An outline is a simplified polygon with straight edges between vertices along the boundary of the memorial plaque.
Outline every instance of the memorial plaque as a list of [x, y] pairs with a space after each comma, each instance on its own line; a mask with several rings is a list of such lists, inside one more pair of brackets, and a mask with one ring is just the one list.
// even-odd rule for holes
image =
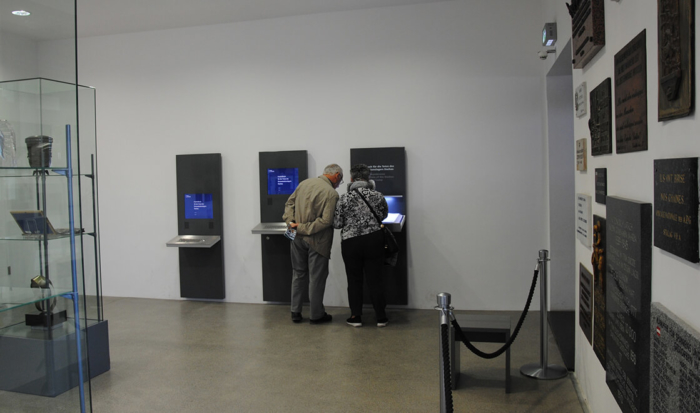
[[658, 106], [658, 121], [668, 120], [689, 115], [692, 107], [694, 59], [693, 55], [694, 17], [692, 0], [658, 0]]
[[603, 0], [572, 0], [571, 4], [566, 4], [570, 15], [572, 18], [572, 35], [573, 57], [572, 63], [574, 68], [581, 69], [602, 49], [605, 44], [605, 27], [604, 4]]
[[650, 412], [655, 413], [695, 413], [700, 412], [700, 333], [684, 322], [659, 303], [653, 303], [651, 309], [651, 389]]
[[581, 194], [576, 194], [576, 237], [584, 246], [589, 247], [591, 246], [591, 233], [592, 229], [591, 218], [591, 198], [589, 195]]
[[607, 195], [607, 168], [595, 168], [595, 201], [598, 203], [605, 204]]
[[576, 141], [576, 162], [577, 160], [576, 169], [578, 171], [587, 171], [587, 157], [586, 138], [580, 139]]
[[586, 82], [584, 82], [576, 88], [575, 93], [575, 108], [576, 116], [580, 118], [587, 114], [587, 89]]
[[593, 252], [591, 261], [593, 269], [593, 296], [594, 300], [593, 309], [593, 325], [594, 329], [593, 342], [593, 348], [596, 355], [604, 368], [606, 368], [606, 363], [605, 359], [606, 351], [605, 331], [606, 307], [606, 279], [605, 250], [605, 228], [606, 220], [594, 214], [593, 221]]
[[607, 281], [606, 286], [606, 382], [623, 413], [647, 412], [649, 407], [650, 317], [651, 287], [651, 236], [652, 204], [608, 196], [607, 200], [606, 245], [607, 251], [605, 256]]
[[647, 82], [646, 49], [646, 30], [644, 30], [614, 56], [615, 78], [615, 115], [616, 149], [617, 154], [648, 150], [647, 112]]
[[696, 263], [700, 262], [698, 238], [698, 158], [681, 158], [677, 159], [654, 160], [654, 246], [669, 252], [691, 262]]
[[580, 264], [580, 269], [579, 273], [580, 277], [579, 316], [579, 324], [589, 342], [592, 343], [592, 303], [593, 299], [592, 294], [592, 274], [587, 270], [583, 264]]
[[591, 135], [591, 155], [595, 156], [612, 153], [612, 106], [611, 79], [607, 78], [592, 91], [590, 95], [591, 109], [591, 115], [589, 121], [589, 128]]

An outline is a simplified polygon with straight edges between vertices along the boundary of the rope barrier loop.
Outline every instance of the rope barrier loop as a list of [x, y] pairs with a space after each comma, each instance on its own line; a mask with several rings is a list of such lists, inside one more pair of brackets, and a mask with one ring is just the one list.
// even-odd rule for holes
[[483, 352], [472, 345], [462, 332], [461, 328], [455, 318], [453, 316], [451, 323], [454, 328], [455, 340], [463, 342], [468, 349], [478, 356], [487, 359], [491, 359], [499, 356], [509, 348], [516, 338], [527, 314], [533, 297], [539, 271], [539, 261], [538, 265], [535, 269], [531, 286], [525, 307], [513, 333], [508, 342], [503, 345], [500, 349], [492, 353], [487, 353]]

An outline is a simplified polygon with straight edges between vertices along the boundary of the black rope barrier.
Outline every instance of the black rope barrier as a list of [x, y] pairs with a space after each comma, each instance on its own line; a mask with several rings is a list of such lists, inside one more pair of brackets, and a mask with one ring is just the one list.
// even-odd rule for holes
[[444, 380], [444, 387], [446, 413], [453, 413], [452, 387], [451, 382], [451, 367], [449, 345], [450, 347], [449, 338], [449, 324], [442, 324], [441, 327], [442, 345]]
[[507, 343], [494, 353], [485, 353], [473, 346], [465, 336], [455, 318], [453, 318], [451, 322], [454, 328], [455, 334], [455, 339], [464, 343], [468, 349], [478, 356], [487, 359], [491, 359], [499, 356], [509, 348], [516, 338], [527, 314], [532, 300], [538, 276], [538, 271], [536, 268], [533, 278], [531, 287], [524, 310], [520, 318], [512, 335]]

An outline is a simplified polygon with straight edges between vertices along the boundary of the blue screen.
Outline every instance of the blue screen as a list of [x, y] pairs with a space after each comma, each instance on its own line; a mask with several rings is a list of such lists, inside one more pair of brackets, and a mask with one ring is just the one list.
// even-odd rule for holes
[[201, 194], [185, 194], [185, 219], [213, 219], [213, 194], [199, 193]]
[[268, 169], [268, 180], [267, 191], [268, 195], [291, 195], [299, 184], [299, 179], [298, 168], [277, 168], [275, 169]]

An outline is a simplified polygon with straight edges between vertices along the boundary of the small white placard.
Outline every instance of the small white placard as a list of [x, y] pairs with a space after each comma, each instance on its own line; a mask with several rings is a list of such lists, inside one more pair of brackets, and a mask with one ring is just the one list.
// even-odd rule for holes
[[591, 247], [592, 232], [591, 201], [591, 196], [578, 193], [576, 196], [576, 237], [583, 245], [589, 248]]
[[581, 117], [587, 114], [587, 91], [586, 82], [584, 82], [576, 88], [575, 95], [575, 111], [577, 117]]

